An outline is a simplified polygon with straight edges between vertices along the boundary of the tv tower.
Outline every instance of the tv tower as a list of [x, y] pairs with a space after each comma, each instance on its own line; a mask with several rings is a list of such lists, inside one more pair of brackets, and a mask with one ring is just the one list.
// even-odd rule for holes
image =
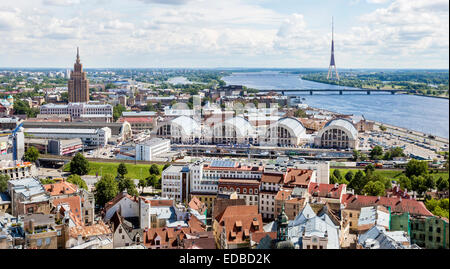
[[330, 64], [328, 72], [327, 79], [332, 79], [333, 77], [333, 73], [332, 69], [334, 66], [335, 75], [335, 79], [339, 80], [339, 77], [335, 63], [334, 52], [334, 27], [333, 16], [332, 18], [332, 35], [331, 52], [331, 57]]

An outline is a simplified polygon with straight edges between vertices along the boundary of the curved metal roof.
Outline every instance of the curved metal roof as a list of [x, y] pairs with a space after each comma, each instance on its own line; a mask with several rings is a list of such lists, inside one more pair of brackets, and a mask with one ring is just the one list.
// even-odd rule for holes
[[294, 134], [299, 137], [305, 137], [306, 131], [306, 129], [300, 121], [294, 118], [289, 117], [285, 117], [280, 119], [270, 127], [270, 128], [274, 126], [281, 126], [287, 129], [292, 131], [293, 133]]
[[190, 117], [186, 116], [179, 116], [171, 121], [171, 124], [176, 124], [181, 130], [184, 134], [189, 136], [192, 135], [200, 135], [201, 129], [199, 123]]
[[347, 130], [352, 134], [354, 140], [355, 139], [356, 139], [358, 135], [358, 132], [354, 126], [349, 120], [345, 119], [336, 119], [329, 121], [324, 127], [322, 130], [323, 130], [328, 127], [337, 126], [342, 127]]
[[224, 124], [230, 125], [234, 127], [236, 131], [236, 135], [239, 136], [246, 136], [255, 134], [255, 129], [245, 118], [238, 116], [240, 117], [236, 117], [228, 119], [224, 121]]

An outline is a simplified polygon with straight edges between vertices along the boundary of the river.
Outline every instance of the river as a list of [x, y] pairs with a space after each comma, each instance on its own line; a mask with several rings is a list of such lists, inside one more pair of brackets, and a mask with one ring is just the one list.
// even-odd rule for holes
[[[289, 92], [288, 95], [299, 95], [306, 99], [304, 102], [310, 106], [346, 114], [364, 115], [366, 119], [385, 123], [402, 127], [421, 132], [428, 133], [449, 139], [449, 100], [445, 99], [410, 95], [398, 94], [394, 95], [383, 93], [373, 93], [370, 95], [363, 93], [344, 93], [342, 96], [337, 93], [315, 93], [312, 95], [306, 92]], [[269, 71], [264, 72], [244, 73], [237, 72], [222, 78], [229, 85], [244, 85], [251, 88], [262, 89], [322, 89], [343, 88], [338, 86], [308, 81], [300, 79], [299, 75]]]

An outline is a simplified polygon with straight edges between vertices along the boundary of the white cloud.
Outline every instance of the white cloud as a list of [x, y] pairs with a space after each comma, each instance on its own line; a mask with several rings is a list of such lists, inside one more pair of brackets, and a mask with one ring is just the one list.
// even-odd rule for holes
[[[59, 9], [57, 13], [47, 4], [78, 4], [80, 0], [52, 1], [48, 0], [31, 4], [24, 0], [7, 0], [7, 7], [0, 7], [0, 32], [4, 41], [0, 43], [0, 56], [5, 56], [5, 50], [16, 65], [37, 64], [28, 60], [40, 57], [49, 65], [68, 65], [72, 64], [74, 47], [80, 45], [85, 66], [106, 66], [113, 64], [128, 66], [163, 66], [167, 65], [186, 66], [196, 65], [205, 66], [256, 66], [262, 64], [266, 66], [328, 67], [331, 34], [328, 28], [320, 29], [314, 28], [307, 15], [297, 11], [287, 15], [260, 6], [254, 1], [241, 0], [213, 1], [200, 0], [170, 1], [171, 5], [158, 5], [159, 0], [138, 0], [128, 1], [125, 8], [123, 0], [112, 1], [107, 7], [99, 0], [95, 2], [83, 1], [83, 5]], [[416, 61], [415, 66], [428, 62], [448, 64], [448, 2], [440, 0], [426, 1], [392, 0], [388, 3], [382, 4], [370, 13], [354, 18], [354, 26], [347, 30], [340, 30], [335, 33], [336, 58], [338, 67], [394, 66], [398, 63]]]
[[80, 0], [43, 0], [43, 4], [47, 5], [58, 6], [70, 6], [78, 4], [80, 4]]

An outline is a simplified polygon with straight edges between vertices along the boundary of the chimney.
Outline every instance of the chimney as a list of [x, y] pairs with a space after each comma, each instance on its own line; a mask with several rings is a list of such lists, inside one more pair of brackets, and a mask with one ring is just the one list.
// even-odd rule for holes
[[376, 202], [380, 201], [380, 196], [378, 196], [376, 201], [378, 201]]
[[400, 204], [402, 201], [402, 197], [400, 197], [399, 200]]
[[52, 183], [50, 187], [50, 192], [53, 192], [54, 188], [54, 185]]

